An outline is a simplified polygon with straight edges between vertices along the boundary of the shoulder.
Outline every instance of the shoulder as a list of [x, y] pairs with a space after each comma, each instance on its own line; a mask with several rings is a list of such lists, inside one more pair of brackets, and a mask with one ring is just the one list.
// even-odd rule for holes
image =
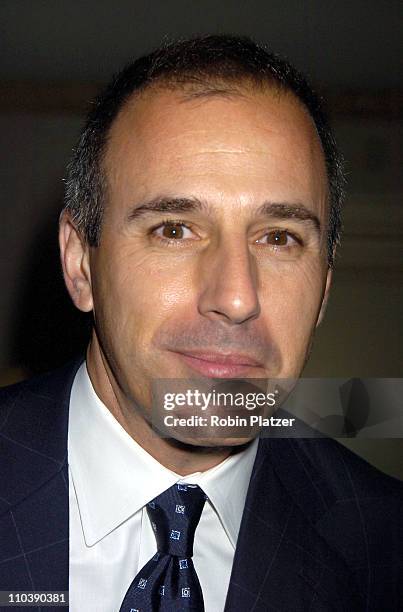
[[31, 378], [18, 383], [0, 388], [0, 413], [4, 418], [4, 413], [11, 407], [15, 406], [27, 399], [33, 400], [36, 398], [45, 400], [61, 393], [66, 387], [70, 386], [79, 367], [83, 361], [83, 357], [78, 357], [57, 369]]
[[403, 503], [403, 482], [380, 471], [336, 440], [325, 438], [313, 439], [298, 439], [296, 450], [300, 460], [322, 481], [328, 482], [335, 499], [339, 502], [348, 499], [373, 499], [379, 497], [390, 497], [398, 502]]
[[374, 551], [386, 564], [385, 555], [402, 561], [403, 539], [403, 482], [385, 474], [335, 440], [323, 438], [300, 438], [267, 440], [265, 446], [271, 461], [279, 478], [295, 503], [326, 541], [339, 551], [353, 566]]
[[62, 470], [66, 464], [67, 450], [68, 419], [71, 387], [77, 370], [83, 360], [77, 360], [56, 371], [7, 387], [0, 389], [0, 515], [29, 496]]
[[[264, 452], [272, 464], [279, 479], [287, 491], [292, 501], [332, 553], [337, 555], [353, 573], [360, 591], [378, 603], [389, 601], [401, 601], [403, 566], [403, 483], [383, 473], [335, 440], [323, 437], [307, 438], [268, 439], [263, 441]], [[271, 491], [266, 487], [268, 496]], [[387, 609], [396, 609], [392, 605]]]
[[296, 495], [303, 490], [313, 492], [320, 501], [321, 510], [350, 500], [373, 499], [386, 497], [397, 503], [403, 503], [403, 482], [382, 472], [335, 439], [324, 436], [298, 419], [291, 436], [279, 437], [269, 432], [261, 440], [263, 452], [268, 454], [282, 482]]
[[15, 456], [21, 455], [24, 448], [29, 448], [38, 452], [46, 453], [48, 449], [53, 447], [57, 440], [64, 440], [67, 429], [69, 402], [71, 389], [75, 375], [82, 361], [81, 357], [52, 372], [0, 389], [0, 459], [3, 452], [10, 454], [10, 448]]
[[318, 510], [314, 517], [315, 527], [328, 544], [339, 553], [362, 581], [368, 580], [368, 572], [372, 571], [384, 585], [390, 584], [395, 590], [402, 572], [403, 528], [403, 482], [383, 473], [337, 441], [329, 439], [298, 440], [296, 452], [312, 482], [312, 486], [317, 490]]

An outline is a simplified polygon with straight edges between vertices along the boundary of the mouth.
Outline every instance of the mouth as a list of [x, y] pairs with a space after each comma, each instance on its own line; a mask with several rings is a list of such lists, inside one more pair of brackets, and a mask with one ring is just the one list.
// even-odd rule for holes
[[217, 378], [257, 377], [261, 376], [261, 371], [264, 365], [252, 357], [238, 353], [222, 353], [210, 351], [174, 351], [187, 366], [193, 371], [204, 377]]

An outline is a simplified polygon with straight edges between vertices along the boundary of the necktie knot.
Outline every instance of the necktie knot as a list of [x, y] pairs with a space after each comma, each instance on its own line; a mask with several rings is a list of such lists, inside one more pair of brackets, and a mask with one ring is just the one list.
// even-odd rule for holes
[[188, 485], [176, 484], [158, 496], [147, 505], [147, 510], [156, 539], [158, 552], [188, 559], [193, 556], [193, 546], [195, 533], [204, 505], [206, 497], [201, 488], [196, 485]]
[[158, 551], [138, 573], [131, 584], [120, 607], [120, 612], [171, 612], [175, 611], [204, 612], [203, 592], [192, 560], [194, 536], [206, 498], [204, 492], [196, 485], [188, 485], [176, 484], [151, 501], [146, 507], [156, 538]]

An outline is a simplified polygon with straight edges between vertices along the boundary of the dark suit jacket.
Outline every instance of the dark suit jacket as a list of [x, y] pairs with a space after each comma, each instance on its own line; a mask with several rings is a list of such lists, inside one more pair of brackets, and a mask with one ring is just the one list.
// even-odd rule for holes
[[[302, 611], [361, 611], [396, 612], [403, 609], [402, 541], [403, 537], [403, 484], [379, 472], [335, 441], [329, 439], [261, 438], [249, 488], [236, 551], [225, 612]], [[70, 390], [79, 361], [54, 373], [0, 390], [0, 590], [68, 590], [69, 554], [67, 435]]]

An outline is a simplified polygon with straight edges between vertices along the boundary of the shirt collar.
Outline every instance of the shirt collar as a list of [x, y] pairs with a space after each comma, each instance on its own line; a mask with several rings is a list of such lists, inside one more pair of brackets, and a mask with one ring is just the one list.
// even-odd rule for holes
[[69, 465], [80, 514], [85, 541], [88, 546], [93, 545], [132, 516], [150, 501], [174, 484], [180, 482], [199, 485], [204, 491], [215, 509], [232, 544], [235, 548], [238, 535], [248, 487], [257, 450], [258, 441], [254, 440], [245, 451], [230, 456], [214, 468], [184, 477], [166, 468], [145, 451], [123, 428], [95, 393], [84, 362], [78, 371], [73, 384], [70, 401], [68, 444]]
[[234, 548], [235, 548], [238, 536], [246, 498], [248, 488], [257, 451], [258, 439], [255, 439], [246, 449], [230, 456], [218, 465], [206, 471], [191, 475], [182, 478], [183, 482], [191, 484], [198, 484], [203, 490], [216, 511], [223, 526]]

